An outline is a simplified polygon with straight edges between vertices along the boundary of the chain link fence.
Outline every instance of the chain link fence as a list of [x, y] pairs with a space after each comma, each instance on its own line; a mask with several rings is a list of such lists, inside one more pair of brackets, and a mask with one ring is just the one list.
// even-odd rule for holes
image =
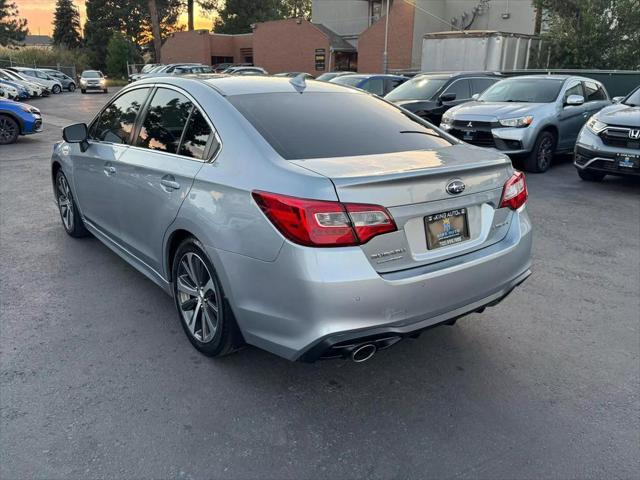
[[63, 64], [48, 65], [36, 64], [38, 63], [29, 64], [17, 62], [10, 58], [0, 58], [0, 68], [22, 67], [29, 68], [48, 69], [52, 69], [57, 70], [67, 75], [72, 78], [77, 78], [77, 71], [75, 65], [61, 65]]

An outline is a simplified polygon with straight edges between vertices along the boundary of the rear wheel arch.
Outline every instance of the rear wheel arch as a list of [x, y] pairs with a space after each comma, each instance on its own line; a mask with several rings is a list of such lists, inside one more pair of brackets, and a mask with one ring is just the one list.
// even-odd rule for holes
[[197, 239], [197, 237], [189, 231], [184, 229], [179, 229], [172, 232], [166, 244], [165, 269], [169, 281], [172, 281], [172, 274], [173, 260], [179, 246], [183, 241], [189, 238]]

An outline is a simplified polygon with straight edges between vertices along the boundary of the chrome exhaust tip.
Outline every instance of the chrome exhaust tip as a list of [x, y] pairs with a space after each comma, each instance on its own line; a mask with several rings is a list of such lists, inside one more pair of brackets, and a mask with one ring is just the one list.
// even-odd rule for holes
[[366, 361], [372, 358], [376, 352], [377, 348], [375, 344], [370, 343], [361, 345], [353, 349], [351, 353], [351, 359], [356, 363], [361, 363]]

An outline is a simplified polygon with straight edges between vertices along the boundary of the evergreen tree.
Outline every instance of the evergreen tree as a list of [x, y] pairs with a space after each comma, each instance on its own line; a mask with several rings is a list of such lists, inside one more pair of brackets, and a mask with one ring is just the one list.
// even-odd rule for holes
[[24, 40], [28, 32], [26, 19], [19, 18], [19, 12], [16, 4], [9, 0], [0, 0], [0, 45], [4, 46], [16, 43]]
[[218, 33], [234, 34], [251, 32], [251, 24], [272, 20], [301, 17], [310, 18], [311, 14], [311, 0], [227, 0], [223, 2], [219, 0], [211, 0], [204, 5], [200, 4], [203, 9], [213, 8], [219, 14], [213, 29]]
[[120, 32], [115, 32], [110, 39], [107, 47], [106, 68], [109, 75], [113, 77], [124, 78], [127, 73], [127, 63], [136, 63], [139, 59], [139, 54], [136, 47], [125, 35]]
[[75, 48], [79, 47], [81, 43], [80, 28], [80, 18], [78, 10], [73, 4], [72, 0], [57, 0], [54, 16], [54, 20], [53, 41], [54, 45], [63, 46], [70, 48]]

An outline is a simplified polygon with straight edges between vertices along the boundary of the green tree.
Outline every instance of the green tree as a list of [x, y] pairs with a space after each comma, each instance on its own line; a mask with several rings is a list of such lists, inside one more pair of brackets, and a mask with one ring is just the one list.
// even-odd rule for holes
[[0, 45], [10, 45], [22, 41], [24, 39], [28, 32], [26, 19], [19, 18], [19, 13], [17, 5], [13, 2], [9, 0], [0, 0]]
[[242, 33], [249, 33], [251, 30], [251, 25], [257, 23], [272, 20], [296, 17], [303, 17], [310, 18], [311, 4], [310, 0], [227, 0], [223, 2], [218, 1], [216, 4], [218, 17], [214, 26], [214, 30], [218, 33], [227, 33], [231, 34]]
[[540, 59], [541, 66], [545, 67], [548, 58], [550, 68], [640, 69], [640, 0], [533, 0], [533, 4], [542, 11], [543, 43]]
[[76, 48], [81, 45], [80, 26], [80, 18], [78, 10], [73, 4], [72, 0], [57, 0], [53, 24], [54, 28], [53, 33], [53, 41], [54, 45], [63, 46], [67, 48]]
[[[91, 63], [94, 68], [105, 68], [106, 51], [109, 40], [114, 32], [121, 32], [140, 48], [150, 45], [153, 51], [153, 28], [149, 6], [149, 0], [86, 0], [87, 20], [85, 24], [85, 39]], [[155, 0], [158, 14], [161, 40], [165, 38], [172, 32], [177, 30], [177, 19], [183, 7], [182, 0]]]
[[133, 44], [122, 32], [114, 32], [110, 39], [107, 48], [106, 65], [107, 71], [110, 76], [123, 78], [127, 73], [127, 63], [136, 63], [139, 59], [139, 54], [135, 44]]

